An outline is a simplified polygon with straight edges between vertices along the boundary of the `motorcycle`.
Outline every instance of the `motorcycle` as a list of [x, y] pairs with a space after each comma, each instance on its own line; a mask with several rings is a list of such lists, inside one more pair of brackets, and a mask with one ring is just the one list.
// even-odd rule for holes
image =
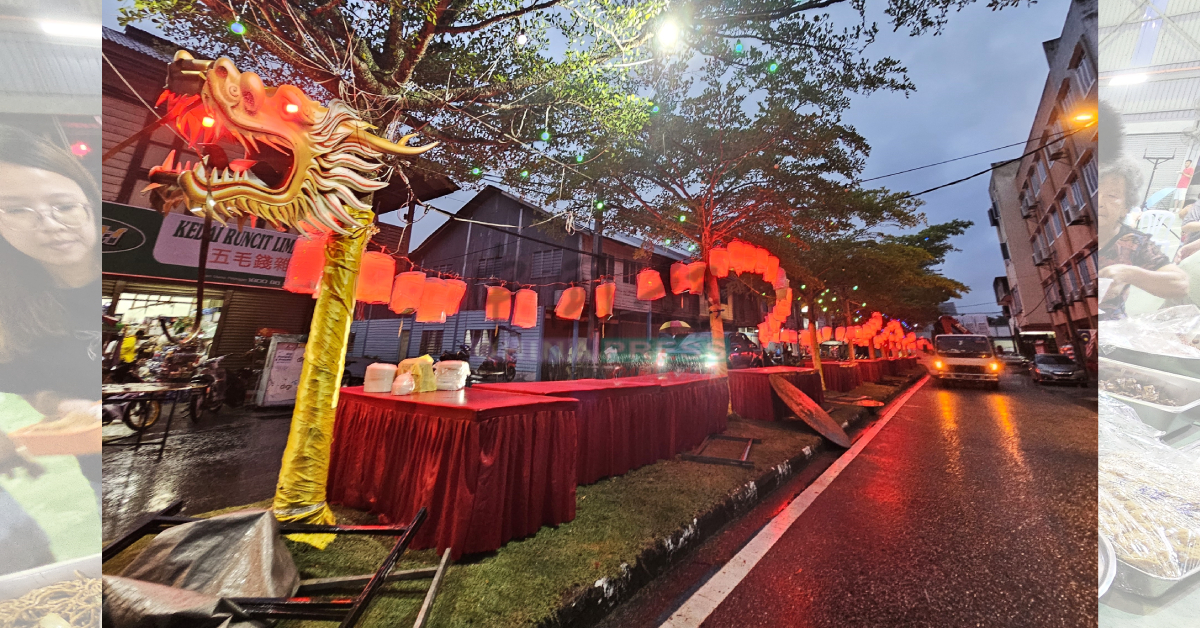
[[493, 354], [483, 361], [478, 370], [473, 376], [473, 381], [481, 383], [506, 382], [514, 381], [516, 374], [516, 349], [509, 348], [505, 350], [505, 355], [503, 359]]
[[197, 366], [190, 382], [194, 384], [202, 384], [206, 386], [204, 392], [198, 395], [194, 394], [189, 401], [189, 412], [192, 420], [198, 420], [202, 412], [206, 410], [215, 415], [219, 413], [225, 402], [227, 391], [227, 374], [225, 369], [220, 367], [220, 363], [226, 356], [219, 357], [202, 360]]

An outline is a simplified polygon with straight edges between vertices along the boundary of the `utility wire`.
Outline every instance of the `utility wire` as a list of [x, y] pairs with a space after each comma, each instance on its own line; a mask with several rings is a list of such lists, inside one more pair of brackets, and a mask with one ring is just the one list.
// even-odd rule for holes
[[[891, 177], [957, 161], [1017, 146], [1025, 145], [1029, 143], [1028, 139], [1022, 141], [991, 149], [974, 153], [967, 155], [929, 164], [866, 179], [861, 180], [860, 183], [868, 182]], [[1066, 132], [1061, 132], [1055, 135], [1061, 135]]]
[[988, 173], [996, 169], [1021, 160], [1028, 156], [1035, 154], [1050, 144], [1067, 138], [1086, 129], [1091, 128], [1092, 124], [1090, 124], [1065, 135], [1055, 140], [1050, 140], [1038, 147], [1016, 158], [997, 163], [989, 168], [962, 178], [918, 192], [906, 194], [898, 199], [900, 200], [920, 196], [931, 192], [958, 184]]

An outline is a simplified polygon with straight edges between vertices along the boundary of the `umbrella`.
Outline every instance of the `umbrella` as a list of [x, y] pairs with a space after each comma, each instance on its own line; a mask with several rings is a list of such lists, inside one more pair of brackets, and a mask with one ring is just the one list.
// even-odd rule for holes
[[674, 320], [665, 323], [660, 327], [660, 331], [665, 331], [672, 335], [683, 335], [691, 332], [691, 326], [684, 321]]

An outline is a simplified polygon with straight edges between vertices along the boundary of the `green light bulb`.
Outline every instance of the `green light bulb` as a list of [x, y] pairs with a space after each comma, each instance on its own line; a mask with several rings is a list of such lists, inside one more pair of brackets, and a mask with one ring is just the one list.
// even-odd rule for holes
[[529, 174], [529, 171], [525, 170], [524, 170], [520, 172], [520, 177], [523, 178], [528, 178]]
[[581, 164], [584, 160], [584, 155], [580, 154], [576, 156], [576, 162]]
[[778, 69], [780, 65], [776, 62], [771, 62], [768, 67], [768, 71], [771, 73], [775, 73]]
[[540, 135], [540, 139], [543, 141], [548, 141], [552, 137], [551, 136], [548, 130], [544, 130]]

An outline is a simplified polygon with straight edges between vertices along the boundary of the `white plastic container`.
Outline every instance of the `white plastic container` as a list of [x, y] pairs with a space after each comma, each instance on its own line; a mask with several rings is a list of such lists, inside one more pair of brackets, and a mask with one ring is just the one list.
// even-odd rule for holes
[[390, 393], [392, 388], [392, 384], [396, 374], [397, 366], [393, 364], [383, 363], [373, 363], [366, 368], [364, 380], [364, 392], [371, 393]]
[[433, 367], [435, 372], [435, 379], [438, 390], [447, 390], [454, 391], [463, 389], [470, 374], [470, 368], [468, 362], [453, 360], [436, 363]]
[[414, 391], [416, 385], [414, 377], [411, 373], [398, 373], [392, 383], [391, 394], [396, 396], [409, 395]]

